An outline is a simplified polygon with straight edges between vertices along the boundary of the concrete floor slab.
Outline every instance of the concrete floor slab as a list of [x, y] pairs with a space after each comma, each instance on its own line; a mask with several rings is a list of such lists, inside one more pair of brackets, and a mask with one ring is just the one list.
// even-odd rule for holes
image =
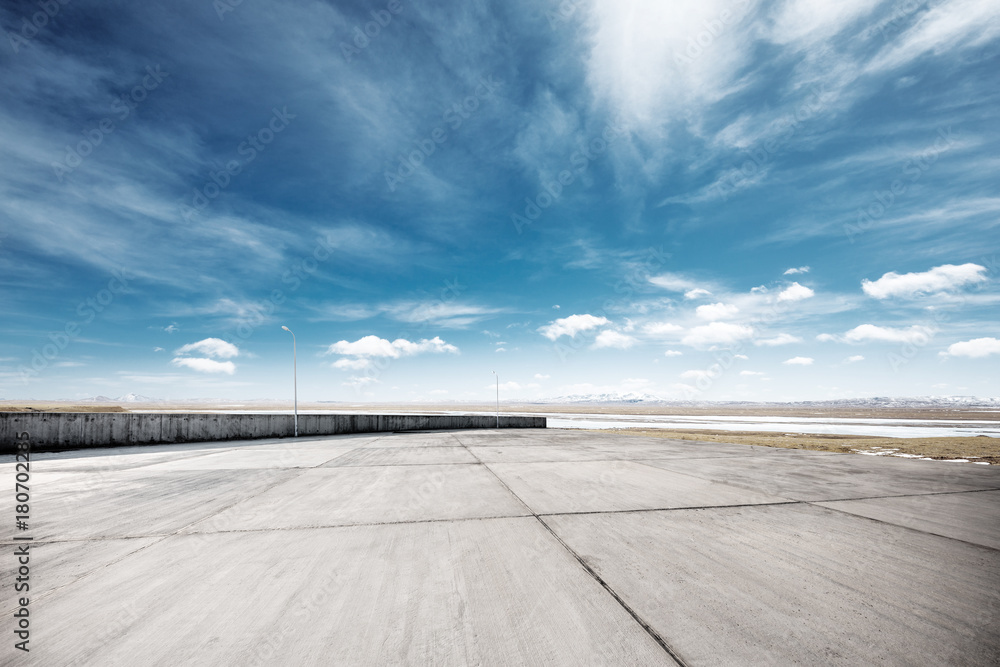
[[526, 515], [528, 511], [481, 465], [424, 465], [420, 466], [320, 468], [298, 471], [295, 477], [191, 527], [187, 532], [211, 532], [229, 530], [253, 530], [455, 519]]
[[149, 465], [142, 470], [153, 472], [173, 470], [201, 470], [299, 468], [311, 468], [330, 463], [356, 450], [352, 447], [334, 446], [332, 447], [275, 447], [246, 450], [238, 449], [212, 453]]
[[843, 454], [830, 456], [808, 457], [763, 456], [734, 459], [703, 459], [696, 464], [680, 460], [650, 460], [648, 465], [685, 473], [707, 480], [798, 500], [813, 501], [979, 490], [1000, 489], [1000, 466], [977, 466]]
[[1000, 550], [1000, 491], [985, 491], [935, 495], [912, 496], [859, 500], [820, 502], [815, 504], [829, 508], [933, 534], [949, 537]]
[[544, 517], [558, 535], [646, 621], [687, 664], [750, 665], [861, 665], [996, 665], [1000, 657], [1000, 589], [1000, 552], [808, 505], [788, 505], [654, 512]]
[[785, 502], [787, 499], [709, 482], [690, 476], [658, 469], [641, 463], [626, 461], [546, 463], [500, 463], [488, 465], [533, 512], [541, 514], [569, 512], [593, 512]]
[[[406, 448], [463, 446], [456, 438], [454, 431], [431, 431], [426, 432], [386, 433], [366, 446], [378, 448]], [[502, 429], [503, 434], [517, 429]], [[394, 436], [402, 435], [406, 437], [394, 437]]]
[[458, 446], [423, 446], [406, 448], [380, 448], [372, 447], [356, 449], [344, 456], [339, 457], [326, 464], [327, 467], [358, 466], [426, 465], [431, 464], [473, 464], [478, 461], [467, 448]]
[[[30, 546], [30, 562], [36, 575], [29, 583], [29, 599], [36, 601], [44, 600], [54, 591], [69, 585], [78, 579], [115, 562], [164, 538], [160, 537], [82, 540], [51, 542], [33, 542]], [[0, 591], [14, 591], [16, 571], [3, 565], [0, 569]], [[0, 596], [0, 616], [6, 619], [17, 609], [17, 602], [14, 596]], [[14, 553], [17, 546], [6, 543], [3, 547], [5, 555]], [[0, 646], [0, 664], [5, 653], [7, 646]]]
[[[76, 472], [34, 473], [32, 479], [30, 534], [35, 540], [69, 540], [105, 537], [149, 536], [169, 534], [212, 515], [237, 502], [246, 499], [296, 475], [297, 470], [267, 470], [173, 471], [148, 474], [141, 469], [134, 471], [113, 471], [98, 475]], [[13, 518], [13, 494], [1, 494], [0, 514]]]
[[173, 536], [45, 599], [33, 641], [38, 646], [18, 664], [185, 665], [462, 665], [520, 664], [583, 665], [673, 665], [657, 644], [534, 518], [211, 535], [205, 539], [201, 559], [178, 560], [175, 555], [192, 536]]
[[[996, 513], [1000, 468], [652, 439], [624, 435], [529, 429], [409, 433], [159, 446], [136, 451], [92, 450], [32, 460], [32, 653], [14, 655], [11, 642], [0, 646], [0, 664], [118, 665], [283, 664], [670, 664], [672, 646], [691, 664], [996, 664], [1000, 610]], [[599, 456], [593, 461], [471, 463], [473, 451], [508, 452], [518, 457]], [[289, 464], [310, 465], [337, 451], [364, 465], [256, 469], [248, 466], [287, 455]], [[10, 590], [13, 557], [0, 571], [0, 590]], [[12, 493], [0, 495], [0, 515], [13, 515]], [[13, 475], [13, 457], [0, 457], [0, 475]], [[14, 526], [9, 523], [0, 545], [12, 551]], [[0, 595], [0, 615], [9, 614], [14, 600]]]

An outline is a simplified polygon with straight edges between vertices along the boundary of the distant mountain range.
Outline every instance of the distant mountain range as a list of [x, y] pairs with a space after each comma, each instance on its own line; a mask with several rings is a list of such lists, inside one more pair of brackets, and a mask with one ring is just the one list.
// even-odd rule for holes
[[115, 398], [110, 398], [102, 395], [77, 401], [83, 403], [149, 403], [162, 402], [164, 399], [153, 398], [132, 393]]
[[[505, 404], [571, 405], [576, 404], [607, 405], [634, 405], [688, 407], [726, 406], [730, 407], [755, 406], [834, 407], [880, 409], [887, 408], [983, 408], [1000, 409], [1000, 398], [984, 398], [969, 396], [881, 397], [789, 402], [719, 401], [693, 401], [673, 400], [646, 393], [627, 392], [621, 393], [577, 394], [535, 399], [520, 399], [500, 400]], [[154, 403], [175, 402], [180, 403], [235, 404], [274, 403], [275, 399], [256, 399], [234, 400], [205, 398], [171, 401], [131, 393], [115, 398], [103, 396], [71, 401], [77, 403]], [[462, 405], [463, 401], [433, 401], [439, 403]], [[319, 401], [319, 403], [339, 403], [336, 401]], [[472, 401], [463, 403], [480, 403]]]
[[761, 405], [780, 406], [815, 407], [890, 408], [967, 408], [971, 407], [1000, 409], [1000, 398], [982, 398], [970, 396], [881, 397], [789, 402], [719, 401], [688, 401], [667, 399], [649, 394], [628, 392], [630, 393], [609, 393], [578, 395], [571, 395], [511, 402], [539, 404], [652, 405], [691, 407], [714, 406], [728, 406], [732, 407]]

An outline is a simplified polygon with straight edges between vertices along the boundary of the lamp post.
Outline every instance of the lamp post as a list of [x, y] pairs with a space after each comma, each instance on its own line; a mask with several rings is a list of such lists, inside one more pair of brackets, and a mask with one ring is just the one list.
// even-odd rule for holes
[[296, 341], [294, 333], [286, 326], [282, 326], [282, 329], [289, 332], [293, 337], [293, 374], [294, 408], [294, 437], [298, 437], [297, 416], [297, 362]]
[[495, 375], [496, 379], [496, 428], [499, 429], [499, 379], [498, 374], [494, 371], [490, 371]]

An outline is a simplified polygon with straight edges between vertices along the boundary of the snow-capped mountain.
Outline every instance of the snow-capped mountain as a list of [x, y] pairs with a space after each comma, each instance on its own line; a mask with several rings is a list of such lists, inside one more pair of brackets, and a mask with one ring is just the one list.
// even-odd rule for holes
[[1000, 409], [1000, 398], [982, 398], [970, 396], [880, 397], [791, 402], [713, 401], [689, 401], [665, 399], [651, 394], [629, 392], [627, 393], [607, 393], [580, 395], [570, 395], [522, 401], [528, 403], [557, 404], [642, 404], [681, 407], [699, 407], [722, 406], [729, 407], [766, 405], [771, 406], [804, 407], [835, 407], [881, 409], [888, 408], [973, 408]]
[[131, 393], [121, 396], [113, 400], [117, 402], [138, 403], [160, 402], [163, 399], [153, 398], [133, 393]]

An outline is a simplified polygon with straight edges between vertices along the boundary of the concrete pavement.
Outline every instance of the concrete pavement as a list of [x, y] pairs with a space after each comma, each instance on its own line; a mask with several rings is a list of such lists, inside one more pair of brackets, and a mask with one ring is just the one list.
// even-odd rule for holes
[[893, 459], [571, 431], [485, 430], [379, 434], [152, 446], [37, 455], [31, 460], [31, 527], [17, 536], [30, 535], [30, 653], [15, 650], [16, 572], [12, 457], [0, 457], [0, 516], [7, 517], [0, 567], [0, 663], [14, 665], [343, 665], [428, 664], [441, 665], [663, 665], [782, 664], [995, 665], [1000, 659], [1000, 467]]

